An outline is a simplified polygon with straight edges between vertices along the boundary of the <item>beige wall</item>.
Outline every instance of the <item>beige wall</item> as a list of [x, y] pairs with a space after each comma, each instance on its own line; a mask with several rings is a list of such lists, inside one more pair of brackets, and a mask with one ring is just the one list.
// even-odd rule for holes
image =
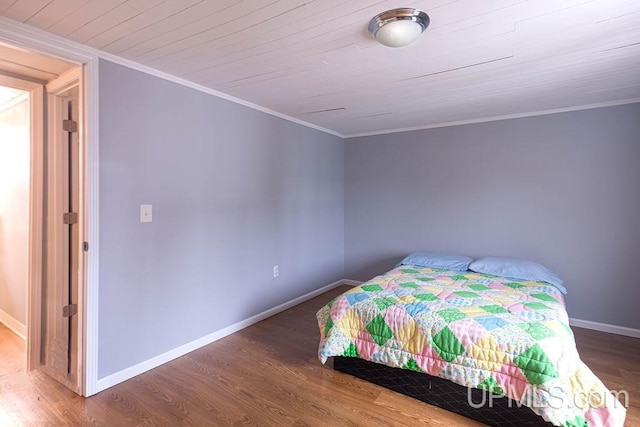
[[23, 325], [26, 323], [26, 307], [28, 263], [29, 189], [30, 148], [29, 103], [28, 97], [7, 109], [0, 105], [0, 308], [2, 316], [9, 316]]

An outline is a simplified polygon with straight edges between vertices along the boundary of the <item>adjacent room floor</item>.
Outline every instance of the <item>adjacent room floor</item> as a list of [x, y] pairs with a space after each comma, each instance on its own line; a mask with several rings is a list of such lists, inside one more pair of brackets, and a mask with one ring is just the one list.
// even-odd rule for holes
[[[31, 373], [0, 371], [0, 425], [46, 424], [51, 425], [231, 425], [393, 425], [472, 426], [478, 423], [338, 372], [320, 364], [316, 356], [319, 335], [315, 314], [318, 309], [336, 295], [349, 289], [343, 286], [304, 303], [87, 399], [79, 397], [39, 372]], [[640, 339], [631, 338], [574, 328], [579, 350], [584, 361], [612, 390], [628, 389], [631, 404], [627, 417], [627, 426], [640, 425]], [[12, 352], [22, 351], [19, 338], [0, 327], [0, 347], [3, 357]]]
[[0, 322], [0, 377], [14, 373], [24, 373], [26, 366], [26, 342], [3, 324]]

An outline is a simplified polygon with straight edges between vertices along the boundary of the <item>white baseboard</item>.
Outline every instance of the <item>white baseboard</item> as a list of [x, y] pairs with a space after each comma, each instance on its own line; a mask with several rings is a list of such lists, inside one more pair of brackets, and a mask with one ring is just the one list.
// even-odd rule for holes
[[[125, 381], [193, 351], [272, 316], [337, 287], [342, 285], [357, 286], [363, 283], [362, 281], [344, 279], [335, 282], [251, 317], [176, 348], [152, 358], [98, 380], [95, 393], [103, 391], [110, 387]], [[570, 324], [574, 326], [633, 337], [640, 338], [640, 330], [588, 321], [577, 319], [570, 319]], [[0, 316], [4, 313], [0, 311]]]
[[594, 330], [604, 332], [637, 338], [640, 338], [640, 330], [626, 327], [619, 326], [584, 320], [571, 318], [569, 320], [571, 326]]
[[14, 318], [4, 311], [0, 309], [0, 323], [2, 323], [11, 330], [23, 339], [26, 339], [27, 329], [26, 325], [20, 322]]
[[95, 393], [101, 392], [108, 388], [125, 381], [193, 351], [272, 316], [319, 295], [344, 284], [347, 284], [345, 280], [339, 280], [321, 288], [301, 296], [239, 322], [205, 336], [147, 360], [98, 380]]

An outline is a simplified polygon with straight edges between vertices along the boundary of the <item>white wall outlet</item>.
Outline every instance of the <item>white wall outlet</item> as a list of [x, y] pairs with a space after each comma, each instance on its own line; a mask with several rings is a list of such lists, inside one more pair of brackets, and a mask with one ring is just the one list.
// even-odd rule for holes
[[148, 223], [152, 222], [152, 205], [150, 204], [144, 204], [140, 205], [140, 222], [143, 223]]
[[279, 277], [279, 267], [280, 266], [276, 265], [274, 266], [273, 267], [273, 277], [275, 278]]

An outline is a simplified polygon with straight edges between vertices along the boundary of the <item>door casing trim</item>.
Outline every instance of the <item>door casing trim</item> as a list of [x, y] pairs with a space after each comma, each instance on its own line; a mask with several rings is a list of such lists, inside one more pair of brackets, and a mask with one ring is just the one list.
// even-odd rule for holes
[[[81, 113], [83, 117], [80, 125], [84, 131], [84, 137], [80, 140], [84, 151], [84, 194], [85, 206], [83, 217], [85, 241], [89, 243], [89, 249], [84, 258], [84, 279], [79, 284], [79, 290], [82, 295], [79, 306], [83, 319], [79, 328], [84, 344], [81, 349], [82, 357], [79, 361], [84, 371], [84, 380], [80, 385], [80, 393], [85, 396], [91, 396], [99, 391], [97, 387], [98, 371], [98, 330], [99, 306], [98, 302], [99, 284], [99, 83], [98, 78], [99, 54], [93, 49], [6, 18], [0, 16], [0, 43], [29, 51], [62, 59], [82, 66], [82, 74]], [[34, 301], [30, 301], [30, 309], [32, 310]]]

